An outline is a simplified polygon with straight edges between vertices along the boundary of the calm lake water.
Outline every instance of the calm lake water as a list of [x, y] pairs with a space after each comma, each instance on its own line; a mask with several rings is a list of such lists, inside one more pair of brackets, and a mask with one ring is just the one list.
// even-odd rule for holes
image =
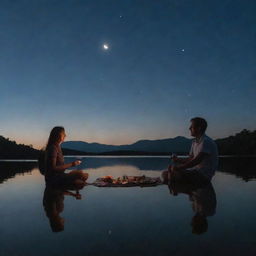
[[[0, 255], [50, 255], [177, 255], [231, 255], [256, 256], [256, 170], [255, 159], [233, 158], [222, 158], [219, 169], [212, 181], [212, 186], [188, 192], [184, 187], [170, 188], [166, 185], [143, 188], [138, 187], [122, 188], [100, 188], [89, 185], [80, 190], [81, 199], [77, 200], [74, 196], [65, 194], [64, 191], [45, 189], [44, 177], [40, 174], [36, 163], [22, 162], [0, 162]], [[163, 157], [88, 157], [83, 159], [82, 169], [90, 174], [89, 182], [93, 181], [98, 177], [105, 175], [111, 175], [115, 177], [126, 175], [145, 175], [153, 177], [161, 176], [161, 171], [166, 169], [170, 159]], [[59, 217], [55, 221], [60, 222], [64, 230], [60, 232], [52, 232], [59, 227], [50, 220], [53, 210]], [[198, 214], [203, 214], [203, 218], [197, 218]], [[66, 158], [67, 162], [74, 158]]]

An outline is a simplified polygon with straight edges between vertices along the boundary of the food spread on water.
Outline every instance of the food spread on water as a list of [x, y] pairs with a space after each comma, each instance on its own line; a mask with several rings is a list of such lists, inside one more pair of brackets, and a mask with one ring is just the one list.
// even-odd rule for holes
[[120, 187], [141, 186], [152, 186], [161, 185], [162, 183], [160, 177], [148, 177], [144, 175], [142, 176], [130, 176], [124, 175], [124, 176], [116, 178], [114, 178], [111, 176], [107, 176], [101, 177], [96, 179], [92, 184], [99, 187]]

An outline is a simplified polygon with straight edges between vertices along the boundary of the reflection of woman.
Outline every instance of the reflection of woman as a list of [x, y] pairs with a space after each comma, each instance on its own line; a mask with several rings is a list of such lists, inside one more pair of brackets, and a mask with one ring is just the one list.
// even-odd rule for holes
[[77, 199], [81, 199], [81, 195], [77, 192], [76, 194], [66, 190], [59, 188], [51, 186], [46, 186], [44, 193], [43, 204], [45, 211], [46, 215], [49, 219], [50, 225], [53, 232], [59, 232], [64, 230], [64, 218], [61, 217], [60, 214], [64, 209], [64, 196], [67, 195], [75, 197]]
[[73, 167], [78, 165], [82, 162], [76, 161], [69, 163], [64, 164], [64, 159], [60, 145], [64, 140], [66, 136], [65, 131], [63, 127], [54, 127], [51, 132], [48, 141], [46, 148], [45, 157], [45, 162], [46, 166], [45, 171], [45, 178], [46, 182], [57, 185], [66, 185], [70, 184], [79, 185], [84, 185], [84, 184], [88, 177], [88, 174], [81, 171], [74, 170], [68, 173], [64, 173], [67, 168]]
[[182, 183], [176, 183], [174, 182], [169, 184], [169, 188], [171, 193], [175, 195], [179, 193], [183, 193], [189, 195], [189, 198], [192, 203], [192, 208], [195, 214], [192, 218], [191, 224], [192, 228], [192, 233], [197, 234], [201, 234], [207, 231], [208, 227], [207, 217], [215, 215], [216, 207], [217, 203], [216, 196], [214, 189], [211, 182], [204, 186], [196, 187], [190, 184]]

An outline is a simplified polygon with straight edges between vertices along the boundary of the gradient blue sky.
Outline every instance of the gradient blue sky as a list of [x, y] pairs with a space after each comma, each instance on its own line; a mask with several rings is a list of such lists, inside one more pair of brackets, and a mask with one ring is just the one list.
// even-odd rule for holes
[[[100, 0], [83, 1], [21, 0], [19, 1], [0, 1], [0, 113], [1, 121], [0, 134], [21, 143], [32, 144], [36, 147], [44, 146], [52, 126], [63, 125], [66, 129], [68, 135], [67, 140], [80, 140], [112, 144], [121, 144], [132, 143], [139, 139], [155, 139], [173, 137], [180, 135], [189, 136], [188, 128], [190, 117], [203, 116], [209, 121], [208, 134], [215, 138], [223, 137], [238, 132], [244, 128], [256, 130], [256, 29], [256, 2], [252, 0], [200, 0], [196, 1], [182, 0]], [[106, 52], [101, 46], [106, 43], [110, 46]]]

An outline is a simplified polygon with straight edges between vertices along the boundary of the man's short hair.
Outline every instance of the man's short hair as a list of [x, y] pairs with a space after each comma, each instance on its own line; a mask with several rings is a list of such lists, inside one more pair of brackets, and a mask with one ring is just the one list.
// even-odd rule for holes
[[195, 117], [191, 119], [191, 122], [195, 122], [194, 123], [196, 127], [200, 127], [202, 131], [203, 134], [206, 130], [207, 128], [207, 121], [203, 118], [199, 117]]

